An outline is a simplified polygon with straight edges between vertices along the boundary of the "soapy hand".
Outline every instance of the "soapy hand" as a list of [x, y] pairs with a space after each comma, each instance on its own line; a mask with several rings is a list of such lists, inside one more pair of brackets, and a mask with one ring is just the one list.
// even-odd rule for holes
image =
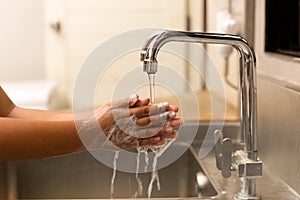
[[100, 107], [96, 111], [98, 121], [102, 130], [108, 139], [107, 142], [114, 144], [117, 148], [127, 149], [139, 146], [155, 146], [164, 145], [166, 138], [175, 138], [178, 134], [174, 127], [179, 126], [183, 121], [175, 116], [178, 111], [178, 106], [169, 105], [167, 102], [156, 104], [149, 104], [149, 98], [143, 99], [139, 99], [138, 95], [134, 94], [131, 97], [114, 102], [109, 102]]

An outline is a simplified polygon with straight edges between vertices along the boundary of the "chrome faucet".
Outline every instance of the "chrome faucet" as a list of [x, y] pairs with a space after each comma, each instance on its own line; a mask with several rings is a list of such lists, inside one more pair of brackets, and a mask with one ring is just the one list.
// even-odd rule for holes
[[161, 47], [165, 44], [172, 41], [181, 42], [187, 42], [231, 45], [238, 51], [240, 58], [240, 79], [239, 83], [240, 93], [239, 97], [240, 103], [241, 137], [241, 142], [244, 146], [244, 150], [237, 150], [233, 153], [232, 143], [230, 138], [223, 138], [221, 130], [215, 132], [217, 142], [216, 147], [216, 154], [217, 166], [222, 172], [223, 177], [227, 178], [231, 175], [231, 171], [236, 171], [241, 180], [241, 191], [235, 195], [235, 199], [260, 199], [260, 197], [256, 195], [256, 185], [255, 178], [262, 176], [262, 162], [258, 159], [257, 142], [257, 116], [256, 71], [256, 62], [254, 52], [245, 39], [239, 36], [235, 35], [211, 33], [172, 31], [166, 30], [155, 34], [148, 39], [141, 52], [141, 61], [143, 61], [143, 70], [149, 74], [155, 74], [157, 71], [157, 55]]

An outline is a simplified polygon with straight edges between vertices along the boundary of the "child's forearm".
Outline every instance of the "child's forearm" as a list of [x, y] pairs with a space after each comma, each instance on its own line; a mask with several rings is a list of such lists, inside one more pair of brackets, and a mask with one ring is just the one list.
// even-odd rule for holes
[[50, 121], [28, 120], [5, 118], [1, 118], [0, 123], [1, 128], [0, 133], [0, 160], [34, 159], [39, 158], [60, 155], [78, 151], [83, 147], [79, 137], [78, 137], [75, 125], [73, 120], [55, 121]]
[[34, 120], [38, 120], [45, 121], [43, 120], [52, 121], [60, 121], [73, 120], [73, 113], [71, 112], [61, 112], [44, 110], [40, 110], [30, 109], [18, 107], [16, 105], [11, 111], [7, 116], [7, 117], [27, 120], [25, 119]]

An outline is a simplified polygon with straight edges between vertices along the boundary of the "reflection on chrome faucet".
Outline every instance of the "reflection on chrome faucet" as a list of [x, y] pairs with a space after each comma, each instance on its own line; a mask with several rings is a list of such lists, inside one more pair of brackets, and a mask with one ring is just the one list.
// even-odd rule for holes
[[235, 195], [235, 199], [260, 199], [260, 197], [256, 195], [256, 187], [255, 178], [262, 176], [262, 162], [258, 159], [257, 142], [257, 125], [256, 72], [256, 64], [254, 52], [249, 46], [246, 40], [240, 36], [225, 34], [217, 34], [194, 32], [170, 31], [166, 30], [155, 34], [148, 39], [141, 53], [141, 59], [143, 62], [143, 70], [149, 74], [155, 74], [157, 71], [157, 55], [161, 47], [165, 44], [172, 41], [181, 42], [190, 42], [231, 45], [238, 51], [240, 58], [240, 83], [239, 81], [240, 96], [239, 94], [240, 102], [241, 136], [241, 142], [244, 146], [243, 150], [233, 152], [231, 139], [222, 137], [221, 131], [216, 131], [215, 136], [218, 141], [216, 146], [217, 154], [216, 152], [217, 166], [222, 172], [223, 177], [227, 178], [231, 175], [231, 171], [236, 171], [241, 180], [241, 191]]

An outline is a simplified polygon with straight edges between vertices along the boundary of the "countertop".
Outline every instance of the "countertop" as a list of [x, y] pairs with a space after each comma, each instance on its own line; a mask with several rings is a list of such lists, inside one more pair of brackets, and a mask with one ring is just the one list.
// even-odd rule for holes
[[[214, 106], [213, 104], [214, 109], [218, 111], [224, 105], [224, 101], [216, 95], [211, 94], [207, 91], [198, 91], [194, 93], [187, 93], [181, 94], [176, 97], [174, 96], [157, 97], [155, 102], [162, 102], [166, 101], [170, 104], [179, 105], [179, 107], [184, 106], [184, 111], [182, 108], [178, 115], [181, 116], [182, 112], [188, 113], [185, 118], [183, 119], [191, 121], [199, 120], [202, 122], [206, 122], [211, 120], [216, 121], [223, 120], [231, 122], [232, 121], [239, 121], [239, 113], [237, 107], [233, 105], [229, 102], [226, 102], [226, 112], [224, 118], [221, 113], [212, 112], [212, 99], [213, 97]], [[194, 106], [186, 102], [193, 102], [196, 97], [200, 111], [199, 115], [190, 115], [189, 113], [194, 113]]]
[[[264, 164], [263, 167], [263, 175], [261, 178], [257, 178], [256, 182], [256, 186], [257, 194], [262, 197], [262, 200], [299, 200], [300, 198], [298, 194], [290, 187], [283, 181], [279, 178], [273, 170]], [[204, 170], [208, 175], [211, 181], [214, 185], [219, 193], [219, 195], [214, 199], [232, 199], [235, 193], [239, 192], [240, 188], [240, 181], [234, 172], [229, 179], [224, 179], [221, 175], [220, 171], [215, 167], [215, 158], [213, 153], [200, 161], [202, 166]]]

